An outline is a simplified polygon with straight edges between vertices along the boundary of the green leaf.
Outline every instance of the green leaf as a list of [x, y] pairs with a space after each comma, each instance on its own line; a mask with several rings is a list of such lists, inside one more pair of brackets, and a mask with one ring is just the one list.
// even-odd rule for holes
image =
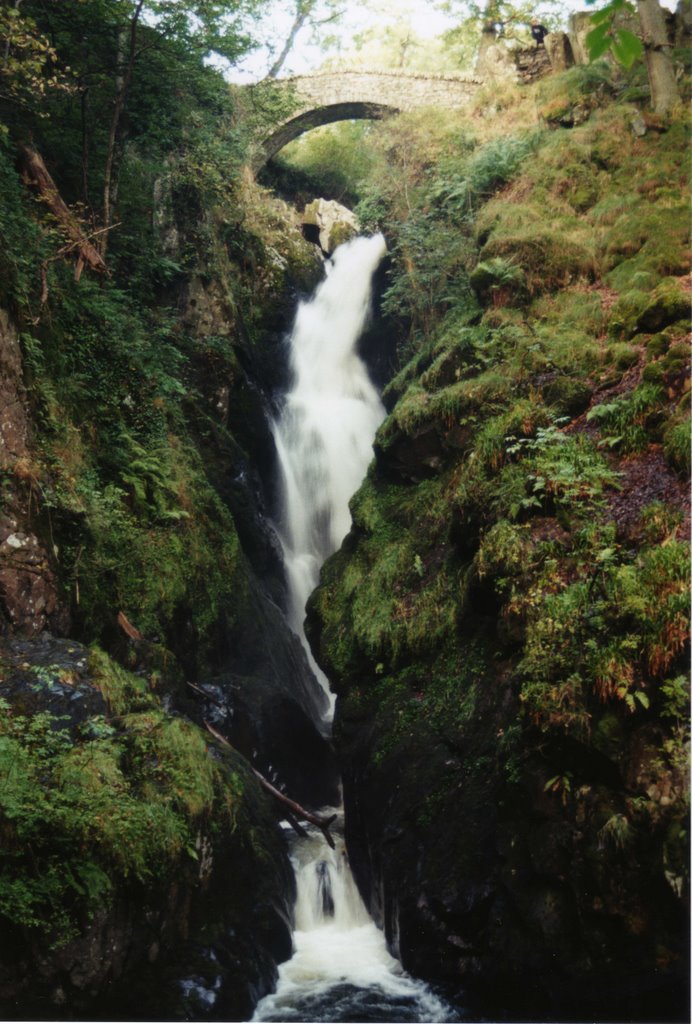
[[639, 59], [643, 56], [644, 48], [640, 39], [630, 31], [623, 28], [616, 31], [615, 37], [611, 45], [611, 49], [616, 59], [624, 68], [629, 68]]
[[610, 26], [610, 22], [599, 26], [588, 33], [586, 37], [586, 44], [589, 54], [589, 58], [592, 62], [604, 54], [611, 47]]
[[610, 560], [615, 555], [616, 549], [612, 547], [608, 547], [603, 549], [598, 553], [597, 558], [598, 561], [602, 562]]
[[612, 7], [610, 4], [602, 9], [593, 13], [590, 18], [590, 22], [595, 26], [600, 26], [611, 22], [614, 14]]
[[635, 691], [635, 697], [639, 702], [643, 708], [648, 709], [650, 706], [650, 702], [648, 696], [645, 692], [641, 691]]

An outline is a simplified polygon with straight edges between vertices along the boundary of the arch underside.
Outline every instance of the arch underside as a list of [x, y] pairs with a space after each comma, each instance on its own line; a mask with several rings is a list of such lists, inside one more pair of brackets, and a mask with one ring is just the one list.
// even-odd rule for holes
[[366, 119], [371, 120], [380, 120], [400, 112], [399, 108], [389, 105], [359, 101], [353, 101], [321, 106], [304, 112], [286, 122], [264, 141], [255, 161], [255, 170], [258, 170], [286, 145], [307, 131], [319, 126], [344, 120]]

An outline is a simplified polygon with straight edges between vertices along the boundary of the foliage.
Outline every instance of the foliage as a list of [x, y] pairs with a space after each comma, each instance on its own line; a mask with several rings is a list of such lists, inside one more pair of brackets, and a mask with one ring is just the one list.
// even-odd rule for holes
[[[0, 101], [39, 106], [50, 90], [69, 88], [67, 77], [56, 70], [58, 55], [46, 36], [39, 31], [34, 20], [21, 11], [19, 4], [0, 7], [0, 37], [3, 41], [4, 53], [0, 69]], [[0, 126], [0, 136], [4, 126]]]
[[656, 436], [655, 427], [662, 417], [663, 395], [662, 389], [656, 384], [645, 383], [627, 395], [618, 398], [612, 402], [594, 406], [587, 415], [587, 419], [598, 421], [602, 430], [606, 428], [609, 432], [604, 437], [604, 443], [612, 447], [619, 445], [623, 451], [629, 452], [643, 449]]
[[94, 683], [107, 699], [107, 716], [93, 715], [80, 725], [78, 735], [63, 725], [64, 720], [44, 711], [22, 715], [5, 700], [0, 701], [0, 770], [4, 779], [0, 801], [3, 841], [0, 856], [0, 914], [5, 920], [46, 934], [56, 946], [65, 943], [81, 931], [83, 914], [90, 916], [105, 905], [122, 878], [154, 885], [171, 863], [197, 859], [196, 840], [213, 807], [217, 823], [231, 829], [242, 793], [236, 776], [231, 780], [219, 763], [209, 757], [203, 735], [189, 723], [166, 714], [141, 681], [115, 665], [96, 648], [89, 661]]
[[317, 195], [342, 202], [355, 203], [359, 197], [361, 183], [369, 174], [375, 156], [367, 143], [370, 126], [368, 122], [353, 121], [327, 125], [313, 130], [291, 143], [281, 151], [280, 164], [287, 164], [290, 171], [297, 169], [307, 175], [311, 190]]
[[38, 299], [39, 275], [40, 264], [49, 253], [50, 233], [40, 229], [32, 215], [31, 205], [16, 175], [12, 151], [6, 139], [0, 133], [0, 201], [4, 215], [0, 219], [0, 295], [5, 304], [14, 296], [31, 311], [35, 310]]
[[[592, 15], [590, 20], [594, 26], [585, 39], [591, 61], [601, 58], [608, 50], [623, 67], [628, 68], [644, 55], [644, 47], [640, 39], [628, 29], [616, 24], [615, 20], [618, 14], [635, 11], [634, 6], [626, 0], [611, 0]], [[587, 0], [592, 6], [597, 0]]]
[[[638, 139], [632, 131], [633, 106], [613, 102], [613, 69], [598, 63], [549, 80], [535, 89], [540, 111], [571, 127], [539, 132], [511, 127], [512, 100], [494, 118], [480, 113], [447, 137], [409, 119], [384, 124], [368, 134], [377, 155], [358, 210], [368, 228], [384, 227], [393, 257], [384, 307], [404, 334], [396, 373], [383, 395], [389, 412], [376, 437], [374, 466], [351, 504], [354, 528], [342, 550], [326, 563], [307, 618], [316, 652], [339, 694], [343, 731], [337, 738], [348, 753], [355, 732], [370, 784], [376, 787], [405, 777], [406, 791], [431, 795], [410, 817], [424, 844], [440, 811], [473, 800], [474, 778], [492, 776], [495, 796], [507, 785], [531, 802], [537, 778], [561, 819], [588, 810], [581, 826], [590, 849], [618, 859], [654, 832], [660, 851], [663, 822], [678, 821], [685, 809], [688, 750], [686, 725], [689, 558], [681, 494], [664, 458], [683, 475], [689, 465], [689, 415], [680, 314], [686, 233], [680, 222], [684, 147], [677, 115], [663, 134]], [[622, 786], [590, 763], [591, 753], [636, 778], [637, 810]], [[464, 660], [473, 648], [474, 671]], [[499, 800], [498, 818], [509, 813]]]

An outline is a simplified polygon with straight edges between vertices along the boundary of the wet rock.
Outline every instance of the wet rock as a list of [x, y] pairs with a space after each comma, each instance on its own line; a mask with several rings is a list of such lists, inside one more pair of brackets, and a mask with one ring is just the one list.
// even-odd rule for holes
[[56, 638], [45, 632], [35, 640], [16, 638], [7, 640], [3, 648], [0, 693], [20, 714], [33, 714], [45, 710], [60, 720], [61, 728], [68, 728], [73, 735], [77, 734], [78, 728], [92, 716], [105, 714], [106, 703], [102, 695], [92, 682], [88, 664], [89, 651], [83, 645], [70, 640]]
[[288, 795], [302, 804], [315, 808], [339, 804], [338, 770], [333, 750], [320, 725], [328, 706], [328, 700], [310, 669], [305, 652], [299, 640], [288, 628], [282, 613], [258, 592], [248, 600], [249, 610], [228, 671], [205, 681], [200, 687], [209, 697], [204, 714], [253, 765]]

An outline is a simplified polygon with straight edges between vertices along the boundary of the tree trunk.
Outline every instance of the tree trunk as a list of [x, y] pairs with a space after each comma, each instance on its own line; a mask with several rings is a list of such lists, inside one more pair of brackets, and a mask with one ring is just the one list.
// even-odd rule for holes
[[668, 40], [664, 15], [658, 0], [637, 0], [637, 5], [642, 33], [653, 107], [656, 113], [665, 114], [680, 100], [671, 54], [671, 46]]
[[[120, 80], [116, 80], [116, 96], [110, 126], [104, 175], [102, 218], [104, 228], [109, 229], [111, 222], [111, 212], [113, 200], [113, 172], [118, 131], [127, 93], [132, 79], [136, 55], [137, 26], [144, 0], [138, 0], [130, 25], [130, 39], [128, 60], [124, 74]], [[105, 257], [108, 241], [108, 229], [102, 236], [101, 253]]]
[[83, 266], [88, 266], [97, 273], [106, 273], [106, 266], [102, 256], [86, 237], [78, 220], [64, 202], [40, 154], [28, 145], [20, 143], [18, 148], [25, 180], [36, 188], [44, 201], [73, 244], [63, 251], [75, 250], [78, 257], [76, 272], [77, 279]]
[[274, 79], [277, 77], [294, 44], [295, 39], [298, 33], [305, 23], [310, 12], [310, 8], [303, 3], [299, 2], [296, 7], [296, 14], [291, 29], [280, 54], [267, 73], [267, 78]]

